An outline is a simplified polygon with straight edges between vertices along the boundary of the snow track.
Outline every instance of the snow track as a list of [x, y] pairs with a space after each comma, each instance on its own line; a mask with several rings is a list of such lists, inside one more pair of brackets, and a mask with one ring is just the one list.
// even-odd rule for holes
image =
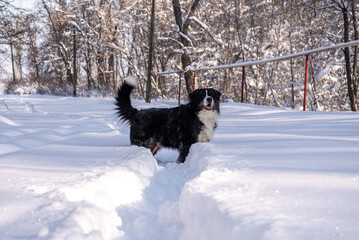
[[[240, 104], [223, 104], [219, 125], [212, 143], [202, 143], [192, 146], [186, 162], [179, 165], [174, 162], [178, 155], [175, 151], [161, 150], [154, 158], [148, 149], [130, 146], [127, 126], [118, 123], [114, 111], [113, 100], [102, 99], [39, 96], [2, 96], [9, 108], [0, 107], [0, 239], [186, 239], [306, 239], [355, 239], [359, 234], [359, 209], [357, 205], [359, 198], [359, 129], [359, 116], [355, 113], [300, 112]], [[161, 102], [150, 105], [135, 101], [138, 108], [149, 107], [175, 106], [175, 102]]]

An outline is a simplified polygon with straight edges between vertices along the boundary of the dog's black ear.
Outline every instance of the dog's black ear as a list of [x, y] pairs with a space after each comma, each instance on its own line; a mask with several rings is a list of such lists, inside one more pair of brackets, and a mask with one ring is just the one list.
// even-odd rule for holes
[[194, 91], [189, 94], [189, 96], [191, 101], [194, 99], [196, 94], [197, 90]]
[[219, 90], [214, 90], [215, 98], [217, 98], [219, 100], [221, 96], [221, 92], [217, 91]]

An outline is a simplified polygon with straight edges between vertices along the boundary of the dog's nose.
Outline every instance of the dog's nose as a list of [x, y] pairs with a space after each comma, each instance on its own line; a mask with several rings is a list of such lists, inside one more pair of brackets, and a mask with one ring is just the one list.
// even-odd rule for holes
[[209, 103], [213, 103], [212, 102], [213, 99], [211, 97], [207, 97], [206, 101]]

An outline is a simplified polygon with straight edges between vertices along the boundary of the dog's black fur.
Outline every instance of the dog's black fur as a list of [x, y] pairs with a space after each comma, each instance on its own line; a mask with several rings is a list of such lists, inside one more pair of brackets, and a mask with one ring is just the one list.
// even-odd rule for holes
[[166, 147], [178, 149], [180, 153], [177, 162], [183, 163], [189, 151], [191, 145], [197, 142], [207, 142], [211, 139], [213, 132], [217, 125], [216, 122], [220, 112], [219, 105], [219, 101], [221, 94], [219, 91], [209, 88], [196, 90], [190, 94], [190, 102], [184, 105], [172, 108], [154, 108], [138, 110], [131, 105], [130, 95], [136, 84], [126, 80], [118, 90], [116, 101], [117, 111], [118, 115], [122, 121], [126, 121], [130, 126], [130, 138], [131, 144], [148, 148], [155, 154], [160, 147]]

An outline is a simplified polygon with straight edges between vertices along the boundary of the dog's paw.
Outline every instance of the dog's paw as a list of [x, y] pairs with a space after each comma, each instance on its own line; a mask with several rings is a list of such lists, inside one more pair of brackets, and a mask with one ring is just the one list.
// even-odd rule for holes
[[184, 159], [180, 156], [179, 156], [176, 162], [176, 163], [181, 164], [179, 163], [184, 163], [185, 159]]

